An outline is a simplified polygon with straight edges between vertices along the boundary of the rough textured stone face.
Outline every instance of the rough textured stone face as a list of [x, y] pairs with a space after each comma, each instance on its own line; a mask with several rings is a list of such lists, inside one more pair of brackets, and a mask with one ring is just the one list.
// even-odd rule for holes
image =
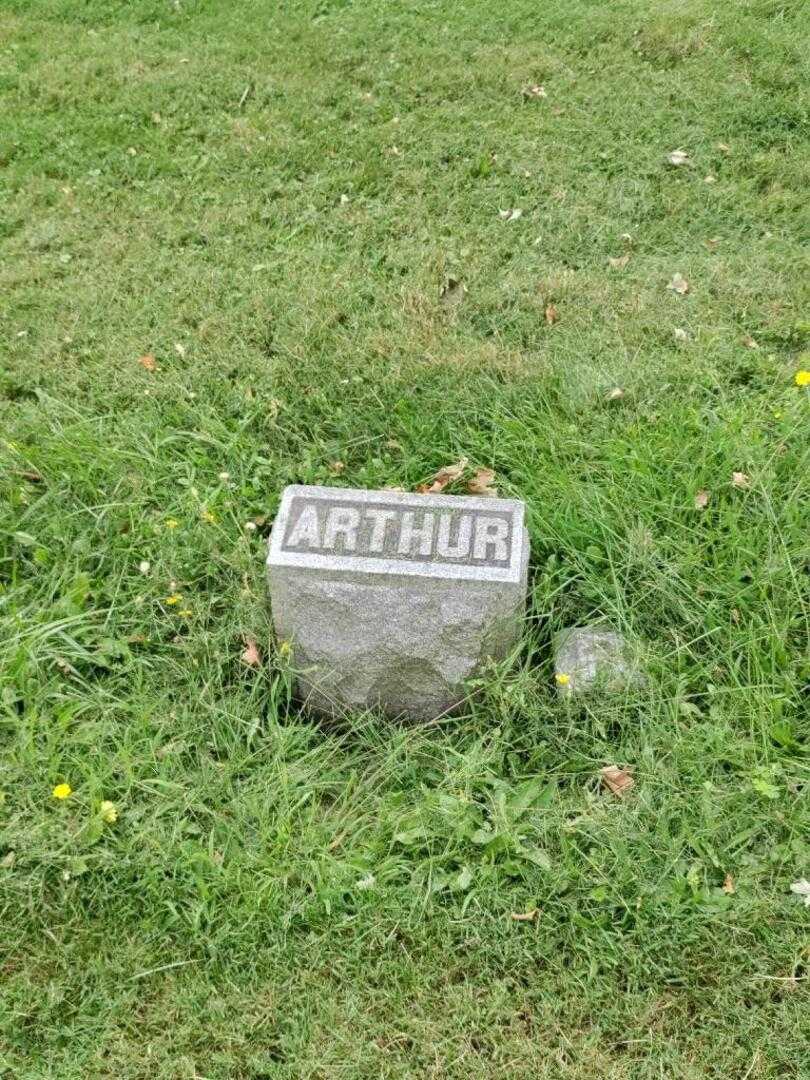
[[[625, 639], [619, 633], [598, 627], [578, 627], [565, 629], [556, 635], [554, 641], [554, 663], [559, 692], [564, 695], [585, 691], [598, 683], [608, 690], [614, 691], [641, 685], [645, 682], [645, 676], [633, 661]], [[562, 686], [559, 677], [568, 678]]]
[[511, 500], [422, 495], [294, 486], [286, 488], [270, 537], [268, 573], [274, 625], [279, 639], [291, 642], [300, 696], [322, 711], [335, 712], [380, 706], [390, 715], [429, 720], [454, 707], [465, 697], [464, 682], [476, 673], [485, 659], [505, 657], [520, 637], [524, 612], [529, 545], [523, 522], [523, 502]]

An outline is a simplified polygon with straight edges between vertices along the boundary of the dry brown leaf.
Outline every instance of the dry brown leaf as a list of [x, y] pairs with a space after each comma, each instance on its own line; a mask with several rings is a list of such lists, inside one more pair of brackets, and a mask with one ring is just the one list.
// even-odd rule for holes
[[539, 913], [539, 909], [535, 908], [527, 912], [511, 912], [511, 919], [516, 922], [527, 922], [534, 921], [537, 917]]
[[708, 238], [705, 242], [706, 247], [711, 251], [715, 251], [720, 243], [720, 237], [711, 237], [713, 238]]
[[611, 401], [620, 400], [625, 396], [625, 392], [622, 388], [618, 387], [613, 387], [606, 395], [606, 400]]
[[523, 96], [528, 99], [546, 98], [547, 94], [545, 88], [541, 85], [534, 84], [523, 89]]
[[345, 463], [339, 460], [335, 460], [329, 464], [330, 472], [334, 475], [339, 475], [345, 471], [346, 467]]
[[261, 664], [261, 659], [256, 640], [250, 636], [245, 636], [245, 648], [241, 655], [242, 662], [251, 667], [259, 667]]
[[750, 488], [751, 484], [750, 478], [747, 473], [734, 471], [732, 474], [732, 485], [737, 488], [746, 489]]
[[417, 489], [417, 493], [440, 493], [450, 484], [459, 480], [467, 467], [468, 461], [467, 457], [462, 457], [459, 461], [454, 464], [446, 466], [438, 470], [429, 484], [420, 485]]
[[138, 362], [146, 371], [153, 373], [157, 371], [157, 364], [155, 358], [152, 354], [146, 354], [139, 357]]
[[697, 509], [705, 509], [709, 502], [710, 494], [708, 490], [701, 490], [696, 493], [694, 500], [694, 504]]
[[520, 219], [524, 211], [520, 208], [510, 208], [512, 209], [499, 210], [499, 216], [503, 221], [511, 222]]
[[742, 339], [742, 344], [749, 348], [754, 349], [760, 348], [758, 344], [752, 336], [745, 334]]
[[681, 273], [675, 273], [672, 278], [667, 288], [681, 295], [685, 295], [689, 290], [690, 286], [686, 278]]
[[470, 494], [482, 497], [498, 497], [497, 487], [492, 486], [495, 476], [495, 471], [487, 468], [480, 468], [475, 471], [473, 477], [467, 482], [467, 490]]
[[559, 315], [554, 303], [548, 303], [545, 309], [545, 320], [547, 325], [551, 326], [559, 321]]
[[628, 264], [630, 257], [630, 253], [626, 253], [619, 257], [611, 257], [607, 260], [610, 266], [615, 269], [624, 269]]
[[670, 164], [677, 167], [689, 164], [689, 156], [684, 150], [677, 149], [667, 154], [667, 159]]
[[634, 786], [634, 781], [628, 770], [620, 768], [617, 766], [607, 766], [600, 769], [600, 774], [604, 783], [613, 794], [622, 797]]
[[735, 882], [733, 877], [730, 873], [726, 873], [722, 887], [723, 892], [730, 895], [736, 892]]

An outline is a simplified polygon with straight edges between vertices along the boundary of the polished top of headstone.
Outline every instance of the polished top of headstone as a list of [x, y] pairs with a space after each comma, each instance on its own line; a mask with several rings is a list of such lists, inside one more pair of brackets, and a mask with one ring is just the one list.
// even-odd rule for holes
[[516, 582], [521, 579], [525, 540], [523, 502], [516, 500], [292, 485], [286, 488], [271, 533], [268, 561], [269, 566], [294, 566], [365, 573], [416, 575], [474, 580]]

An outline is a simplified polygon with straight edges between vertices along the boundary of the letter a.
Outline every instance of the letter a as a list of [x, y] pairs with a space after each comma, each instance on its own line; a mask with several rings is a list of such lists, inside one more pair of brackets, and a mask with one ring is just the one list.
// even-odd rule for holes
[[320, 525], [316, 507], [310, 503], [304, 508], [287, 540], [287, 546], [292, 547], [304, 544], [310, 547], [321, 547], [320, 532]]

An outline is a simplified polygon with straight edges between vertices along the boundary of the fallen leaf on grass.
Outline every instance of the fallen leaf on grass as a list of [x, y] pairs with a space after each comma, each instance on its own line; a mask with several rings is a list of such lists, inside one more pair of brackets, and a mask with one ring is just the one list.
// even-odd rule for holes
[[736, 888], [734, 878], [730, 873], [726, 873], [722, 887], [723, 892], [730, 895], [736, 893]]
[[696, 493], [694, 500], [695, 509], [705, 509], [709, 502], [710, 494], [707, 490], [701, 490]]
[[261, 665], [261, 659], [256, 640], [250, 636], [245, 636], [245, 648], [241, 655], [242, 662], [251, 667], [257, 667]]
[[682, 328], [676, 328], [673, 330], [673, 334], [676, 341], [681, 342], [686, 342], [688, 339], [688, 335], [687, 331]]
[[607, 260], [610, 266], [615, 269], [624, 269], [628, 264], [630, 257], [629, 253], [625, 253], [624, 255], [617, 257], [611, 257]]
[[344, 472], [346, 467], [345, 463], [339, 460], [335, 460], [329, 464], [329, 468], [330, 472], [334, 475], [339, 475]]
[[622, 388], [618, 387], [613, 387], [606, 395], [606, 400], [611, 401], [620, 400], [625, 396], [625, 392]]
[[463, 300], [467, 290], [463, 283], [457, 279], [452, 277], [448, 277], [440, 292], [440, 300], [442, 304], [448, 307], [454, 306], [458, 304]]
[[14, 850], [10, 850], [0, 861], [0, 865], [5, 869], [12, 869], [16, 860], [16, 853]]
[[467, 490], [470, 494], [482, 497], [498, 497], [497, 487], [492, 486], [495, 476], [495, 472], [487, 468], [478, 468], [467, 484]]
[[689, 290], [690, 286], [686, 278], [681, 273], [675, 273], [667, 287], [673, 291], [680, 295], [685, 295]]
[[727, 144], [723, 142], [718, 142], [717, 147], [722, 153], [726, 154], [730, 153], [731, 147]]
[[537, 917], [539, 913], [539, 909], [535, 908], [527, 912], [511, 912], [511, 919], [516, 922], [527, 922], [534, 921]]
[[810, 907], [810, 881], [803, 878], [790, 884], [790, 890], [795, 894], [802, 897], [805, 905], [806, 906]]
[[463, 456], [458, 462], [441, 468], [437, 471], [429, 484], [423, 484], [417, 487], [417, 492], [422, 494], [429, 493], [440, 493], [450, 484], [459, 480], [467, 467], [468, 459]]
[[676, 167], [688, 164], [690, 160], [688, 154], [684, 151], [680, 149], [676, 149], [667, 155], [667, 161], [672, 165]]
[[737, 488], [745, 489], [750, 488], [751, 484], [750, 477], [745, 472], [732, 472], [732, 485]]
[[509, 222], [517, 220], [522, 216], [523, 212], [522, 208], [511, 208], [513, 209], [499, 210], [499, 217], [503, 220]]
[[547, 93], [545, 89], [542, 85], [534, 84], [523, 89], [523, 96], [528, 99], [547, 98]]
[[547, 325], [551, 326], [559, 321], [559, 314], [553, 303], [548, 303], [545, 309], [545, 320]]
[[744, 335], [741, 341], [743, 345], [749, 348], [758, 350], [759, 346], [755, 339], [749, 335]]
[[155, 358], [152, 354], [146, 354], [139, 357], [138, 362], [146, 371], [153, 373], [157, 371], [157, 364]]
[[607, 766], [600, 769], [600, 774], [604, 783], [613, 794], [622, 797], [633, 787], [635, 782], [629, 772], [616, 766]]

